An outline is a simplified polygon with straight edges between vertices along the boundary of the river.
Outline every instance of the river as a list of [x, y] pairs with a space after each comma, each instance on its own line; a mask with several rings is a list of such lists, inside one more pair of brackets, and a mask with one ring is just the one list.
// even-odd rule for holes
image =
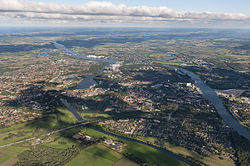
[[219, 114], [226, 123], [228, 125], [235, 130], [238, 134], [243, 136], [247, 139], [250, 140], [250, 133], [249, 129], [242, 125], [239, 121], [235, 119], [233, 115], [229, 113], [230, 112], [226, 109], [221, 100], [217, 95], [213, 89], [212, 89], [201, 80], [197, 75], [190, 71], [182, 68], [174, 67], [183, 73], [188, 75], [193, 81], [195, 81], [196, 86], [200, 89], [204, 97], [211, 102], [211, 103], [216, 109]]
[[[229, 113], [223, 104], [221, 100], [216, 94], [214, 90], [212, 89], [201, 80], [197, 75], [190, 71], [182, 68], [171, 66], [169, 67], [175, 68], [182, 72], [183, 73], [188, 75], [192, 80], [196, 82], [196, 86], [200, 89], [204, 97], [210, 101], [211, 103], [216, 109], [219, 114], [226, 123], [228, 125], [232, 128], [239, 134], [250, 140], [250, 133], [249, 129], [245, 127]], [[87, 57], [82, 55], [78, 55], [73, 52], [67, 48], [63, 45], [56, 42], [54, 42], [55, 47], [58, 48], [63, 49], [69, 53], [72, 57], [86, 59], [84, 60], [89, 60], [102, 62], [106, 62], [110, 64], [117, 62], [118, 61], [107, 59], [89, 58]], [[86, 89], [90, 87], [96, 83], [93, 78], [98, 75], [102, 74], [103, 71], [106, 66], [103, 66], [99, 72], [97, 73], [86, 76], [84, 80], [79, 83], [74, 89]], [[177, 57], [175, 56], [171, 56], [169, 57], [165, 57], [165, 60], [171, 60]]]
[[[196, 84], [197, 87], [199, 87], [204, 97], [209, 100], [214, 107], [215, 107], [219, 114], [225, 122], [237, 132], [241, 135], [250, 140], [250, 133], [248, 129], [239, 123], [227, 110], [220, 99], [216, 94], [215, 91], [205, 84], [203, 82], [197, 75], [192, 72], [188, 70], [177, 67], [171, 66], [170, 67], [177, 69], [183, 73], [188, 75]], [[109, 65], [117, 62], [118, 61], [107, 59], [91, 58], [81, 55], [76, 54], [72, 51], [67, 48], [63, 45], [56, 42], [54, 42], [55, 47], [59, 49], [63, 49], [73, 57], [75, 58], [79, 58], [87, 60], [102, 62], [106, 62], [109, 64], [104, 66], [103, 66], [98, 73], [88, 75], [75, 87], [72, 88], [75, 89], [86, 89], [96, 84], [96, 83], [93, 78], [98, 75], [102, 74], [103, 71], [105, 67]], [[119, 138], [124, 139], [131, 141], [140, 143], [154, 148], [160, 150], [164, 152], [168, 155], [184, 162], [190, 165], [197, 165], [180, 156], [175, 154], [168, 150], [151, 145], [144, 142], [133, 139], [126, 137], [113, 134], [96, 128], [92, 128], [94, 129], [105, 134], [111, 135]], [[65, 105], [73, 114], [78, 120], [83, 121], [83, 120], [78, 114], [72, 106], [66, 100], [62, 100]], [[171, 58], [166, 58], [166, 60], [170, 60], [177, 57], [169, 57]]]
[[[108, 65], [104, 65], [100, 70], [98, 73], [88, 75], [76, 86], [70, 89], [73, 89], [71, 90], [78, 89], [86, 89], [96, 84], [96, 83], [93, 78], [98, 75], [102, 74], [103, 71], [105, 67], [118, 61], [113, 60], [105, 59], [92, 58], [89, 58], [85, 56], [76, 54], [67, 48], [63, 45], [56, 42], [54, 42], [54, 44], [56, 48], [65, 50], [68, 53], [73, 57], [76, 58], [81, 58], [87, 60], [97, 61], [102, 62], [108, 62]], [[192, 166], [196, 166], [198, 164], [193, 163], [185, 158], [170, 151], [141, 141], [127, 137], [118, 135], [93, 127], [91, 128], [93, 129], [104, 134], [109, 135], [122, 139], [126, 140], [143, 144], [149, 146], [153, 148], [161, 151], [172, 157], [185, 163]], [[61, 99], [62, 103], [68, 108], [78, 121], [84, 121], [84, 120], [78, 113], [72, 105], [64, 99]]]
[[107, 65], [102, 66], [98, 73], [91, 74], [86, 76], [85, 77], [81, 82], [77, 84], [77, 86], [70, 88], [70, 90], [81, 89], [87, 89], [94, 85], [96, 85], [96, 81], [94, 79], [95, 76], [100, 75], [103, 73], [104, 68], [108, 66], [117, 62], [116, 60], [107, 59], [101, 58], [91, 58], [83, 55], [79, 55], [75, 53], [69, 49], [67, 48], [63, 45], [56, 42], [53, 42], [54, 46], [58, 49], [62, 49], [68, 53], [73, 57], [78, 59], [82, 59], [87, 60], [101, 62], [107, 63]]
[[[192, 166], [196, 166], [198, 164], [193, 163], [185, 158], [179, 155], [175, 154], [172, 152], [166, 149], [155, 146], [142, 141], [141, 141], [131, 138], [123, 136], [117, 135], [113, 133], [108, 132], [92, 126], [91, 128], [95, 130], [104, 134], [108, 135], [122, 139], [129, 141], [135, 142], [138, 143], [149, 146], [153, 148], [161, 151], [172, 157], [185, 163]], [[61, 99], [61, 100], [65, 106], [69, 109], [78, 121], [83, 122], [84, 120], [78, 113], [73, 106], [64, 99]]]
[[[175, 154], [172, 152], [166, 149], [155, 146], [142, 141], [137, 140], [132, 138], [127, 137], [114, 134], [100, 129], [92, 126], [91, 128], [95, 130], [104, 134], [108, 135], [122, 139], [129, 141], [130, 141], [138, 143], [149, 146], [153, 148], [161, 151], [172, 157], [185, 163], [192, 166], [196, 166], [198, 164], [193, 163], [185, 158], [179, 155]], [[73, 106], [64, 99], [61, 99], [62, 103], [66, 106], [75, 117], [78, 121], [83, 122], [84, 122], [84, 120], [78, 113]]]

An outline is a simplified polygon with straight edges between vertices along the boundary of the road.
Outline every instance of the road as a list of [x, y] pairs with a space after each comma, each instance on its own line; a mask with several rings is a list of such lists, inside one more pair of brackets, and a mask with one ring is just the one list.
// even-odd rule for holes
[[[64, 128], [53, 131], [46, 134], [40, 135], [40, 137], [47, 136], [49, 136], [56, 133], [63, 131], [79, 126], [89, 124], [89, 122], [85, 122], [79, 121], [78, 124], [77, 124]], [[31, 138], [25, 139], [23, 140], [8, 144], [4, 145], [1, 145], [0, 148], [8, 147], [14, 145], [26, 142], [33, 140], [38, 139], [37, 137], [33, 137]]]

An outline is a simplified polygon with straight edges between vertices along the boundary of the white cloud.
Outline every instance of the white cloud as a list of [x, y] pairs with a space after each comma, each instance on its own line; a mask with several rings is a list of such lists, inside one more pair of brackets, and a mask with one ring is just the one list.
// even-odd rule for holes
[[154, 7], [144, 6], [128, 7], [123, 4], [115, 5], [110, 2], [102, 2], [92, 1], [78, 6], [74, 6], [51, 3], [46, 3], [23, 0], [0, 0], [0, 19], [3, 20], [3, 18], [8, 19], [15, 21], [22, 20], [29, 21], [33, 21], [38, 20], [42, 22], [47, 22], [48, 20], [58, 22], [59, 19], [62, 22], [87, 22], [89, 21], [94, 22], [116, 23], [116, 22], [129, 23], [142, 23], [144, 24], [156, 22], [159, 23], [182, 23], [187, 25], [190, 24], [208, 24], [219, 23], [221, 24], [229, 22], [236, 25], [240, 25], [244, 24], [250, 26], [250, 16], [243, 14], [222, 13], [204, 12], [177, 12], [172, 9], [165, 7]]

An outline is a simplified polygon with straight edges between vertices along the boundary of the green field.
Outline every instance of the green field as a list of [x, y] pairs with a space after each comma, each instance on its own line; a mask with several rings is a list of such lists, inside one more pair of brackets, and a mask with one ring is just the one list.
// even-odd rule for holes
[[[0, 129], [0, 145], [3, 145], [15, 142], [23, 139], [32, 137], [32, 136], [34, 132], [32, 128], [26, 126], [27, 124], [27, 122], [25, 123], [13, 125], [12, 126]], [[0, 151], [1, 153], [1, 148]]]
[[65, 108], [57, 108], [55, 112], [47, 114], [44, 115], [44, 117], [33, 121], [27, 122], [27, 126], [33, 128], [37, 129], [39, 130], [44, 129], [47, 131], [48, 131], [64, 127], [71, 125], [75, 122], [75, 119], [71, 112], [69, 111]]
[[8, 154], [4, 153], [0, 153], [0, 164], [8, 160], [10, 157]]
[[[0, 145], [4, 145], [12, 143], [27, 138], [29, 138], [43, 134], [55, 129], [64, 127], [70, 125], [72, 125], [75, 121], [73, 115], [66, 109], [62, 108], [58, 108], [56, 112], [46, 115], [46, 117], [36, 120], [27, 122], [20, 124], [12, 125], [12, 126], [0, 129]], [[21, 153], [26, 150], [30, 150], [29, 145], [32, 142], [28, 142], [27, 146], [28, 147], [24, 146], [24, 143], [13, 146], [6, 147], [4, 148], [0, 148], [0, 165], [6, 161], [10, 161], [9, 163], [13, 164], [10, 160], [16, 161], [17, 155]], [[46, 146], [61, 149], [65, 149], [72, 146], [75, 143], [70, 140], [66, 138], [62, 137], [62, 135], [60, 134], [55, 134], [55, 136], [51, 136], [51, 138], [55, 137], [56, 135], [60, 138], [50, 142], [52, 143], [50, 144], [46, 144]], [[65, 136], [68, 132], [66, 131], [64, 132]]]
[[168, 166], [176, 165], [174, 166], [181, 165], [185, 165], [184, 163], [175, 159], [171, 157], [166, 155], [165, 153], [155, 149], [142, 144], [131, 142], [126, 142], [127, 144], [124, 153], [131, 153], [135, 155], [137, 157], [148, 163], [148, 165], [153, 165], [157, 164], [161, 166], [165, 166], [170, 165]]
[[80, 154], [67, 164], [69, 165], [67, 166], [80, 166], [84, 165], [89, 166], [95, 166], [99, 165], [104, 166], [111, 166], [122, 158], [122, 155], [108, 148], [101, 144], [95, 144], [97, 145], [93, 145], [81, 151]]
[[65, 127], [71, 125], [75, 122], [73, 115], [66, 109], [62, 108], [58, 108], [56, 112], [45, 115], [43, 118], [31, 121], [29, 121], [25, 123], [13, 125], [12, 126], [0, 129], [0, 145], [3, 145], [15, 142], [23, 139], [32, 137], [33, 136], [38, 136], [45, 133], [49, 132], [49, 131]]
[[42, 145], [56, 149], [66, 149], [70, 147], [73, 147], [71, 146], [76, 144], [76, 142], [71, 139], [63, 137], [62, 138], [59, 134], [55, 134], [57, 135], [52, 136], [49, 138], [48, 139], [46, 143]]
[[85, 132], [88, 135], [95, 137], [102, 137], [111, 138], [115, 140], [119, 140], [125, 143], [126, 145], [123, 152], [124, 154], [126, 153], [130, 153], [134, 155], [139, 158], [148, 163], [149, 166], [152, 165], [157, 164], [161, 166], [172, 165], [176, 165], [174, 166], [180, 165], [184, 165], [186, 164], [173, 158], [167, 155], [163, 152], [157, 150], [148, 146], [141, 144], [129, 141], [127, 141], [110, 136], [104, 134], [89, 128], [87, 128]]
[[101, 144], [97, 144], [99, 145], [90, 146], [90, 147], [86, 149], [86, 151], [95, 155], [109, 160], [115, 162], [119, 160], [122, 156], [118, 153], [112, 150], [111, 150], [103, 145]]
[[[121, 154], [110, 149], [101, 144], [93, 145], [87, 148], [82, 150], [73, 160], [68, 163], [68, 165], [112, 165], [116, 163], [119, 164], [129, 163], [132, 165], [136, 164], [129, 160], [125, 159], [121, 160], [126, 153], [132, 154], [143, 161], [147, 163], [149, 166], [157, 164], [160, 165], [185, 165], [185, 164], [173, 158], [168, 156], [164, 153], [142, 144], [127, 141], [103, 134], [90, 128], [86, 128], [81, 131], [90, 136], [100, 138], [102, 137], [111, 138], [115, 140], [119, 140], [127, 145], [123, 148], [123, 153]], [[72, 125], [75, 121], [72, 114], [67, 110], [63, 108], [58, 108], [56, 112], [49, 114], [44, 118], [34, 121], [27, 122], [23, 124], [18, 124], [7, 128], [1, 129], [0, 140], [0, 145], [14, 142], [20, 140], [24, 138], [28, 138], [34, 136], [38, 136], [52, 130], [65, 127], [69, 125]], [[78, 132], [80, 128], [75, 128], [70, 130], [69, 130], [58, 133], [49, 137], [44, 140], [45, 141], [43, 145], [50, 148], [61, 150], [66, 149], [77, 143], [71, 139], [73, 133]], [[24, 151], [29, 149], [29, 144], [28, 147], [20, 147], [13, 146], [1, 149], [0, 150], [0, 162], [3, 163], [7, 161], [12, 161], [16, 163], [17, 155]], [[21, 132], [26, 134], [25, 135], [21, 135], [20, 131]], [[11, 137], [7, 139], [6, 137]], [[20, 144], [22, 146], [25, 144]]]
[[119, 161], [114, 164], [114, 166], [137, 166], [139, 165], [135, 163], [130, 160], [128, 160], [128, 159], [124, 157], [125, 158], [120, 159]]
[[184, 156], [189, 156], [195, 159], [199, 160], [204, 163], [210, 165], [215, 165], [222, 166], [226, 165], [228, 166], [232, 166], [234, 165], [234, 161], [231, 159], [227, 158], [219, 159], [217, 155], [206, 157], [204, 157], [200, 155], [194, 151], [189, 150], [185, 148], [176, 146], [169, 144], [166, 143], [165, 145], [165, 149], [166, 148], [176, 153], [176, 154], [180, 154]]
[[3, 163], [10, 163], [14, 164], [16, 160], [18, 154], [19, 154], [24, 151], [29, 149], [29, 148], [21, 146], [10, 146], [12, 147], [8, 147], [0, 149], [0, 165], [6, 165]]
[[[188, 156], [200, 161], [206, 164], [211, 165], [215, 165], [212, 163], [216, 163], [216, 165], [220, 166], [228, 165], [226, 166], [234, 165], [234, 161], [231, 159], [227, 158], [219, 159], [219, 157], [218, 155], [208, 156], [210, 157], [205, 157], [201, 155], [200, 155], [196, 152], [179, 146], [175, 146], [171, 144], [167, 143], [165, 143], [164, 147], [169, 150], [173, 152], [174, 153], [179, 154], [184, 156]], [[155, 138], [151, 137], [139, 137], [139, 139], [145, 142], [150, 142], [150, 144], [153, 144], [156, 140]]]
[[86, 128], [86, 130], [85, 128], [83, 132], [88, 135], [94, 137], [99, 138], [105, 136], [106, 137], [110, 137], [102, 133], [97, 131], [90, 128]]

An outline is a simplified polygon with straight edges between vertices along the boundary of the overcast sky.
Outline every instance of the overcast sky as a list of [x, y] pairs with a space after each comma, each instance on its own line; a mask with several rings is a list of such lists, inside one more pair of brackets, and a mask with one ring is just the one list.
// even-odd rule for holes
[[198, 27], [233, 28], [250, 28], [250, 0], [122, 0], [98, 1], [76, 0], [0, 0], [0, 26], [65, 26], [73, 26], [108, 27], [135, 27], [139, 26], [150, 27]]

